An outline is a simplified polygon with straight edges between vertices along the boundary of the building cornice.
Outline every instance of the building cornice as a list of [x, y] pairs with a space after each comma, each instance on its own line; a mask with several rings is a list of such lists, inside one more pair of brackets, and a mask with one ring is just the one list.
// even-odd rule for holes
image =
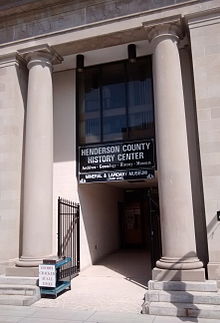
[[13, 52], [5, 55], [1, 55], [0, 58], [0, 68], [3, 68], [13, 66], [21, 66], [19, 65], [25, 66], [26, 64], [26, 63], [23, 57], [17, 52]]
[[201, 13], [193, 14], [187, 16], [186, 19], [190, 29], [199, 28], [205, 26], [212, 25], [220, 23], [220, 7], [218, 8], [216, 8], [205, 11]]
[[[39, 3], [38, 7], [27, 10], [18, 10], [11, 13], [10, 17], [5, 14], [0, 7], [0, 18], [1, 16], [0, 27], [5, 26], [9, 28], [12, 26], [22, 25], [21, 28], [25, 23], [25, 19], [27, 19], [27, 25], [31, 21], [39, 25], [39, 29], [41, 29], [41, 24], [43, 25], [48, 18], [49, 17], [56, 17], [62, 21], [63, 15], [68, 14], [74, 14], [74, 10], [76, 10], [78, 15], [80, 15], [79, 9], [85, 11], [92, 6], [92, 2], [86, 7], [83, 6], [84, 1], [78, 6], [74, 7], [74, 1], [68, 0], [55, 0], [54, 2], [51, 0], [47, 0], [43, 1], [38, 1], [41, 5]], [[139, 11], [137, 10], [131, 13], [122, 12], [118, 14], [111, 17], [105, 17], [104, 12], [101, 19], [99, 18], [91, 22], [87, 21], [87, 18], [84, 19], [85, 21], [76, 25], [72, 27], [66, 28], [62, 28], [58, 30], [44, 31], [40, 34], [36, 35], [32, 35], [36, 38], [50, 34], [56, 34], [60, 32], [64, 32], [69, 30], [73, 30], [83, 28], [89, 28], [111, 22], [120, 22], [124, 20], [142, 17], [142, 16], [159, 14], [166, 15], [165, 11], [173, 10], [184, 7], [190, 6], [199, 2], [199, 0], [183, 0], [179, 2], [167, 5], [160, 6], [160, 5], [150, 7], [146, 10]], [[108, 1], [99, 0], [95, 0], [93, 5], [100, 5], [105, 3], [109, 4]], [[48, 7], [46, 12], [45, 10], [45, 3], [49, 1], [50, 5]], [[16, 32], [13, 39], [15, 42], [16, 40]], [[27, 37], [31, 40], [31, 34]], [[50, 18], [49, 24], [53, 23]], [[44, 6], [42, 6], [42, 2], [44, 2]], [[32, 0], [33, 3], [37, 2]]]
[[0, 17], [3, 17], [1, 18], [12, 16], [24, 14], [29, 12], [29, 14], [31, 10], [37, 10], [44, 9], [45, 7], [68, 3], [72, 2], [72, 0], [46, 0], [42, 1], [36, 0], [21, 0], [17, 1], [11, 0], [1, 0], [0, 3]]
[[146, 33], [143, 26], [150, 25], [157, 23], [163, 19], [170, 19], [177, 16], [181, 17], [184, 26], [187, 21], [187, 17], [191, 17], [195, 14], [205, 15], [209, 12], [220, 9], [220, 0], [212, 0], [208, 2], [203, 2], [198, 5], [198, 0], [194, 0], [187, 3], [188, 5], [179, 4], [175, 6], [170, 6], [170, 8], [163, 8], [163, 10], [156, 10], [139, 13], [93, 23], [54, 31], [31, 37], [15, 40], [12, 42], [4, 43], [0, 46], [1, 52], [6, 53], [12, 51], [19, 50], [36, 45], [39, 45], [47, 43], [62, 55], [70, 55], [79, 52], [83, 52], [106, 47], [113, 46], [137, 40], [147, 40]]

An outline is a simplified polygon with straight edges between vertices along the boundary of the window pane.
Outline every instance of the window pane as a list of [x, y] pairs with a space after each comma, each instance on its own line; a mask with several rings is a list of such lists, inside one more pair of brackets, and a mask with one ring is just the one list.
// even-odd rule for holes
[[110, 65], [106, 65], [102, 67], [102, 95], [103, 117], [103, 141], [108, 141], [121, 140], [127, 138], [127, 128], [126, 105], [126, 93], [125, 64], [120, 62], [121, 63], [115, 63]]
[[128, 113], [129, 135], [129, 139], [140, 139], [154, 136], [154, 123], [153, 104], [152, 87], [151, 64], [150, 58], [145, 58], [137, 59], [136, 63], [127, 65], [128, 67]]
[[79, 123], [80, 143], [95, 143], [101, 141], [101, 130], [100, 107], [100, 97], [99, 74], [99, 70], [96, 68], [89, 68], [82, 73], [78, 73], [78, 79], [79, 85], [78, 92], [80, 112], [79, 113]]
[[132, 64], [127, 61], [118, 62], [110, 64], [102, 65], [86, 68], [83, 73], [77, 73], [77, 85], [78, 83], [77, 93], [79, 112], [79, 138], [81, 144], [94, 143], [122, 140], [135, 139], [143, 139], [149, 137], [154, 137], [154, 123], [152, 78], [151, 65], [151, 56], [141, 58], [137, 58], [136, 62]]

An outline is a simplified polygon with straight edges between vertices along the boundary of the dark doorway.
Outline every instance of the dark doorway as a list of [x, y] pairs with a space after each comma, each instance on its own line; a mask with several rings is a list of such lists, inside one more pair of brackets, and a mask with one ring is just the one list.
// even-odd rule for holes
[[139, 248], [146, 249], [151, 255], [151, 262], [152, 268], [155, 266], [156, 262], [161, 256], [161, 241], [160, 226], [159, 205], [158, 192], [157, 188], [152, 188], [148, 189], [133, 189], [125, 190], [124, 195], [124, 202], [119, 202], [119, 216], [120, 228], [121, 248]]

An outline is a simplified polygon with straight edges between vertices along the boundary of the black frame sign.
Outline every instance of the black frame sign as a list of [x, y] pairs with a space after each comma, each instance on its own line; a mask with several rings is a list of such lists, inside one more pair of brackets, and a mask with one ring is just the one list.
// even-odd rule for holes
[[120, 143], [117, 142], [99, 145], [87, 145], [79, 147], [79, 170], [78, 175], [79, 179], [79, 183], [106, 182], [129, 180], [151, 179], [154, 178], [155, 162], [155, 149], [154, 138], [141, 141], [124, 142]]

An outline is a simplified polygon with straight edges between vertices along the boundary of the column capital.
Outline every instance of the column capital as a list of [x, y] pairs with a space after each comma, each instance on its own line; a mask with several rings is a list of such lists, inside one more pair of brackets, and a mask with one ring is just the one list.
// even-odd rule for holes
[[63, 58], [51, 47], [46, 44], [44, 45], [31, 47], [23, 50], [21, 50], [18, 52], [20, 56], [24, 57], [23, 58], [26, 62], [29, 69], [34, 65], [42, 64], [47, 65], [50, 67], [53, 65], [59, 64], [62, 62]]
[[180, 16], [176, 16], [171, 18], [166, 18], [154, 21], [155, 22], [147, 22], [142, 23], [143, 26], [147, 33], [147, 37], [150, 42], [156, 42], [161, 40], [162, 39], [170, 38], [174, 40], [178, 41], [183, 38], [184, 34], [183, 30]]

